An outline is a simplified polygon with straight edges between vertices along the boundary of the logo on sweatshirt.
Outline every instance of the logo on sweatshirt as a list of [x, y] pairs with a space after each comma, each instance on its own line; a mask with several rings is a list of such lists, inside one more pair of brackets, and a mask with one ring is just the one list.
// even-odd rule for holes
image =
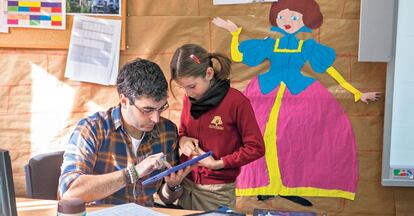
[[222, 126], [223, 124], [222, 120], [220, 116], [214, 116], [214, 117], [209, 126], [209, 128], [221, 130], [224, 130], [224, 127]]

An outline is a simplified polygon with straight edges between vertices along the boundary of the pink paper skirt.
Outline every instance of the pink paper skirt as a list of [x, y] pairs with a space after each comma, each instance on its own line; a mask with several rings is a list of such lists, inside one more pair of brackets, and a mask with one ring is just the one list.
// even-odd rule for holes
[[[336, 99], [326, 88], [316, 81], [299, 94], [293, 96], [287, 88], [280, 92], [281, 85], [266, 95], [261, 94], [259, 83], [256, 76], [247, 86], [244, 93], [250, 100], [255, 113], [256, 119], [266, 142], [272, 139], [266, 137], [265, 131], [267, 127], [275, 127], [276, 134], [275, 143], [266, 143], [266, 153], [270, 150], [276, 150], [276, 157], [263, 157], [242, 167], [241, 172], [237, 179], [237, 191], [250, 190], [249, 195], [279, 195], [336, 196], [335, 191], [355, 193], [358, 179], [358, 164], [356, 156], [356, 144], [351, 124], [346, 114]], [[255, 193], [255, 188], [262, 188], [272, 184], [269, 174], [269, 169], [272, 165], [275, 171], [280, 178], [277, 183], [279, 187], [272, 187], [272, 190], [259, 190]], [[269, 119], [272, 109], [275, 105], [276, 98], [279, 98], [279, 106], [276, 112], [277, 120], [274, 125], [269, 125]], [[281, 186], [291, 192], [281, 193]], [[329, 191], [326, 193], [319, 193], [325, 190]]]

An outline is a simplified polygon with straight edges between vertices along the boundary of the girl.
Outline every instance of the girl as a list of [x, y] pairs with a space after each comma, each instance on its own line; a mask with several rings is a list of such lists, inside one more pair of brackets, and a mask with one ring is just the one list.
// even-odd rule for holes
[[221, 206], [226, 206], [235, 209], [235, 181], [240, 172], [240, 167], [264, 156], [264, 143], [249, 100], [239, 91], [230, 87], [229, 75], [231, 61], [223, 55], [215, 53], [209, 53], [202, 47], [192, 44], [187, 44], [177, 49], [171, 61], [171, 78], [170, 83], [174, 81], [185, 90], [186, 95], [183, 102], [179, 135], [180, 139], [179, 143], [182, 154], [181, 161], [187, 160], [193, 155], [201, 154], [208, 151], [213, 151], [213, 157], [207, 158], [201, 161], [199, 166], [194, 168], [183, 182], [184, 192], [178, 203], [185, 209], [202, 210], [214, 210]]
[[[356, 155], [356, 144], [350, 121], [333, 95], [319, 82], [313, 78], [303, 75], [301, 70], [307, 61], [316, 73], [326, 72], [336, 80], [344, 88], [354, 95], [355, 102], [360, 100], [366, 103], [370, 100], [376, 100], [380, 97], [377, 92], [362, 93], [346, 82], [336, 69], [332, 66], [335, 60], [335, 51], [331, 48], [318, 43], [315, 39], [299, 40], [295, 35], [301, 32], [309, 32], [321, 26], [323, 19], [319, 6], [315, 0], [280, 0], [272, 4], [269, 17], [272, 26], [271, 30], [283, 34], [281, 38], [271, 38], [246, 40], [239, 45], [238, 37], [241, 31], [234, 23], [217, 18], [213, 22], [218, 26], [230, 31], [232, 35], [231, 50], [232, 59], [237, 62], [242, 62], [249, 66], [255, 66], [266, 60], [270, 60], [270, 69], [254, 78], [245, 89], [244, 93], [251, 101], [258, 123], [265, 138], [266, 153], [265, 157], [243, 167], [237, 181], [237, 195], [292, 195], [342, 197], [353, 200], [355, 195], [358, 177], [358, 167]], [[257, 176], [257, 172], [264, 173]]]

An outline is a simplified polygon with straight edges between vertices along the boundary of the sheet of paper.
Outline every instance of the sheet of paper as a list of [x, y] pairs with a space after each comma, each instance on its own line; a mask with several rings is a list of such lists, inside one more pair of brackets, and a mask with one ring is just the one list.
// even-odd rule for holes
[[96, 211], [88, 213], [87, 215], [90, 216], [111, 216], [115, 215], [130, 216], [134, 216], [138, 215], [143, 216], [168, 216], [165, 214], [163, 214], [150, 209], [139, 205], [134, 203], [130, 203], [126, 204], [120, 205], [113, 207]]
[[64, 0], [3, 0], [3, 10], [5, 13], [6, 18], [6, 22], [9, 27], [18, 27], [37, 28], [60, 29], [65, 29], [66, 25], [66, 1]]
[[120, 48], [121, 26], [121, 20], [102, 19], [78, 15], [74, 16], [74, 21], [69, 48], [65, 74], [65, 77], [78, 81], [91, 82], [106, 85], [115, 85], [118, 69]]
[[213, 4], [216, 5], [234, 4], [239, 4], [252, 3], [269, 2], [275, 2], [279, 0], [213, 0]]

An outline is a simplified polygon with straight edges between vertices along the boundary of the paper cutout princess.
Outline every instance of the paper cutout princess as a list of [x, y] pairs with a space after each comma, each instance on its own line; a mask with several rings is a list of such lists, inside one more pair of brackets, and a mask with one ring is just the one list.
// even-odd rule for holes
[[356, 143], [351, 124], [346, 114], [336, 99], [318, 80], [304, 75], [301, 70], [307, 61], [316, 73], [327, 73], [331, 76], [344, 88], [354, 95], [355, 102], [360, 101], [365, 102], [378, 100], [381, 95], [377, 92], [361, 93], [344, 79], [333, 66], [336, 56], [335, 51], [331, 48], [321, 44], [313, 39], [303, 40], [298, 39], [295, 35], [301, 32], [308, 32], [320, 27], [323, 21], [323, 17], [318, 4], [315, 0], [280, 0], [271, 4], [269, 19], [272, 25], [271, 30], [283, 34], [281, 38], [250, 39], [239, 43], [239, 36], [242, 30], [231, 21], [215, 18], [212, 23], [227, 30], [232, 33], [231, 50], [231, 56], [234, 62], [241, 62], [249, 66], [257, 66], [266, 60], [270, 61], [270, 69], [252, 79], [243, 92], [251, 101], [259, 125], [265, 140], [266, 151], [265, 156], [243, 167], [238, 177], [236, 194], [242, 196], [267, 195], [340, 197], [353, 200], [357, 189], [358, 173], [358, 164], [356, 154]]

